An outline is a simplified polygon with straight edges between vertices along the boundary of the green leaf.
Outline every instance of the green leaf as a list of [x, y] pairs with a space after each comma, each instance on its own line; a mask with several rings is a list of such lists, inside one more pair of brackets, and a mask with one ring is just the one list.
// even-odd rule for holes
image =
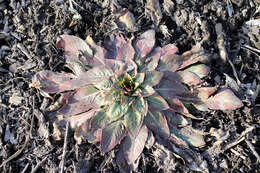
[[103, 110], [104, 111], [100, 111], [95, 114], [92, 120], [91, 125], [92, 128], [96, 129], [105, 127], [109, 122], [109, 119], [105, 111]]
[[169, 110], [165, 110], [167, 111], [163, 111], [163, 113], [166, 117], [168, 121], [169, 125], [170, 125], [178, 127], [183, 127], [188, 125], [189, 123], [183, 116], [179, 114]]
[[148, 85], [150, 86], [154, 86], [158, 84], [162, 78], [163, 77], [163, 73], [162, 72], [154, 71], [148, 71], [146, 72], [145, 73], [145, 77], [144, 81], [142, 85], [144, 86]]
[[144, 121], [147, 127], [152, 130], [152, 131], [165, 138], [168, 138], [170, 134], [170, 131], [168, 126], [167, 121], [165, 117], [161, 112], [155, 111], [148, 111], [148, 112], [147, 116], [144, 117]]
[[132, 103], [132, 107], [135, 112], [137, 111], [141, 113], [143, 114], [141, 115], [146, 115], [148, 110], [148, 107], [146, 99], [145, 101], [144, 98], [140, 97], [138, 98], [136, 98]]
[[202, 132], [200, 132], [196, 130], [189, 126], [181, 128], [180, 129], [172, 127], [171, 128], [171, 133], [172, 133], [178, 137], [182, 139], [186, 142], [191, 146], [196, 147], [201, 147], [205, 145], [205, 143]]
[[156, 92], [155, 91], [151, 86], [147, 85], [147, 86], [142, 87], [141, 92], [141, 96], [143, 97], [147, 97], [152, 95]]
[[105, 153], [106, 152], [110, 151], [112, 149], [122, 140], [125, 135], [125, 128], [123, 122], [124, 121], [116, 121], [107, 126], [102, 130], [101, 147], [101, 151]]
[[135, 161], [139, 156], [142, 152], [144, 148], [148, 134], [148, 130], [146, 126], [142, 126], [142, 127], [139, 132], [135, 139], [131, 138], [130, 136], [126, 136], [126, 137], [122, 143], [121, 145], [123, 145], [123, 150], [125, 158], [128, 164], [134, 163]]
[[88, 77], [90, 78], [103, 79], [107, 78], [111, 76], [113, 76], [113, 72], [107, 68], [106, 68], [103, 66], [97, 66], [99, 67], [95, 67], [91, 69], [88, 71], [87, 72]]
[[110, 104], [106, 112], [107, 116], [108, 116], [110, 121], [114, 121], [118, 119], [126, 113], [128, 106], [120, 104], [120, 102], [112, 102], [114, 103]]
[[148, 100], [148, 105], [150, 110], [154, 110], [159, 111], [169, 109], [169, 105], [168, 104], [161, 96], [156, 93], [154, 95], [147, 97], [146, 98], [147, 102]]
[[113, 85], [113, 84], [110, 78], [106, 79], [104, 79], [100, 81], [97, 82], [96, 81], [94, 85], [96, 85], [94, 86], [101, 90], [107, 89], [112, 87]]
[[135, 111], [131, 108], [130, 107], [124, 117], [125, 119], [125, 125], [128, 131], [132, 138], [135, 138], [139, 131], [143, 121], [143, 114], [141, 112], [137, 111]]
[[141, 84], [143, 83], [145, 76], [145, 74], [143, 73], [139, 73], [135, 76], [134, 80], [135, 84], [135, 89]]
[[106, 91], [104, 95], [104, 98], [105, 100], [108, 104], [115, 101], [119, 101], [120, 99], [120, 93], [114, 89], [112, 89], [107, 91]]

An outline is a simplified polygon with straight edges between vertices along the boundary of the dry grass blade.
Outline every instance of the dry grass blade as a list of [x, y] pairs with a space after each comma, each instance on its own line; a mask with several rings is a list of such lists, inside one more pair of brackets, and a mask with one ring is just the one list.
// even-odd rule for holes
[[65, 172], [64, 171], [64, 165], [66, 153], [67, 147], [67, 140], [69, 128], [69, 122], [67, 122], [66, 125], [66, 130], [64, 140], [63, 152], [62, 157], [61, 163], [60, 166], [61, 164], [60, 169], [61, 169], [60, 172], [61, 173]]
[[252, 127], [249, 127], [241, 134], [239, 138], [225, 146], [223, 150], [221, 151], [225, 151], [238, 144], [244, 140], [245, 140], [245, 135], [252, 131], [252, 129], [253, 131], [255, 127], [254, 126], [250, 126]]
[[260, 163], [260, 156], [259, 155], [256, 151], [253, 145], [252, 145], [250, 141], [246, 140], [245, 141], [252, 152], [257, 159], [257, 162]]
[[42, 161], [38, 162], [36, 166], [32, 169], [31, 173], [36, 173], [38, 169], [41, 165], [42, 164], [47, 160], [48, 156], [46, 156]]

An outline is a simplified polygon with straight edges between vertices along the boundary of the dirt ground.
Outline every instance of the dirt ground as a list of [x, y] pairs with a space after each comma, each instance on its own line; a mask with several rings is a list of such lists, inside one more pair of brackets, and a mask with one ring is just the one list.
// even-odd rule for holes
[[[72, 130], [69, 129], [65, 161], [62, 166], [62, 159], [64, 142], [52, 140], [53, 127], [50, 121], [53, 116], [46, 111], [50, 105], [54, 103], [58, 96], [52, 100], [44, 97], [36, 90], [29, 87], [33, 75], [39, 71], [49, 69], [55, 71], [64, 71], [64, 58], [59, 50], [54, 46], [58, 36], [65, 33], [75, 35], [85, 39], [87, 35], [91, 36], [98, 45], [103, 45], [104, 38], [114, 32], [119, 32], [129, 38], [139, 35], [145, 31], [152, 28], [156, 30], [156, 44], [160, 46], [173, 43], [178, 47], [180, 53], [190, 50], [194, 45], [199, 44], [208, 52], [212, 54], [213, 60], [209, 65], [212, 71], [204, 80], [213, 85], [223, 85], [231, 88], [243, 102], [245, 106], [235, 111], [220, 111], [202, 112], [197, 115], [206, 120], [192, 120], [192, 125], [208, 134], [205, 138], [206, 146], [199, 149], [193, 149], [206, 161], [209, 172], [260, 172], [260, 99], [259, 95], [260, 89], [260, 45], [259, 28], [260, 0], [162, 0], [158, 1], [146, 0], [47, 0], [0, 0], [0, 172], [60, 172], [60, 167], [64, 168], [64, 172], [119, 172], [114, 159], [114, 151], [104, 154], [100, 153], [98, 146], [85, 142], [80, 145], [76, 145]], [[143, 152], [137, 172], [197, 172], [188, 169], [183, 160], [166, 151], [157, 143], [150, 149]], [[127, 8], [134, 16], [136, 23], [135, 28], [127, 28], [117, 23], [116, 9]]]

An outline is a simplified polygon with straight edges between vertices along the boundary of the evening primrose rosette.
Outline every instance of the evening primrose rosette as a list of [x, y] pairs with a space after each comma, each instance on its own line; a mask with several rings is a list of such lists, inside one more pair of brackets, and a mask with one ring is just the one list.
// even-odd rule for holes
[[[101, 152], [108, 152], [118, 145], [117, 162], [121, 170], [130, 171], [145, 147], [150, 148], [157, 139], [169, 143], [173, 143], [187, 149], [191, 147], [200, 147], [204, 145], [203, 134], [192, 128], [188, 120], [197, 118], [190, 113], [188, 108], [192, 107], [202, 111], [215, 110], [233, 110], [242, 107], [242, 103], [229, 88], [219, 90], [215, 87], [202, 87], [203, 78], [208, 75], [210, 69], [206, 64], [210, 59], [210, 55], [199, 49], [194, 49], [178, 56], [178, 48], [172, 44], [162, 47], [155, 47], [155, 30], [148, 30], [132, 41], [124, 39], [122, 35], [116, 34], [110, 35], [104, 42], [104, 48], [99, 46], [88, 36], [85, 40], [69, 35], [61, 35], [57, 41], [57, 48], [63, 49], [67, 67], [71, 70], [71, 73], [59, 73], [45, 70], [36, 74], [32, 81], [32, 85], [40, 90], [44, 95], [58, 93], [63, 94], [63, 105], [57, 112], [58, 119], [54, 126], [59, 128], [63, 122], [69, 121], [71, 127], [75, 129], [75, 138], [79, 143], [83, 138], [89, 142], [100, 144]], [[189, 159], [183, 156], [189, 164]]]

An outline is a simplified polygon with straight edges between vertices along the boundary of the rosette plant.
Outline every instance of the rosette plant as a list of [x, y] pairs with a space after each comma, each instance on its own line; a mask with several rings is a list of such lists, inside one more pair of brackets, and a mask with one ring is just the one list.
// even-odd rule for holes
[[61, 35], [57, 41], [57, 48], [63, 49], [67, 67], [71, 70], [71, 73], [59, 73], [45, 70], [37, 73], [33, 78], [32, 85], [43, 93], [48, 94], [63, 93], [63, 105], [57, 112], [58, 119], [55, 126], [59, 127], [64, 122], [68, 121], [71, 127], [75, 129], [75, 138], [79, 143], [83, 138], [90, 142], [100, 144], [101, 152], [108, 152], [119, 145], [116, 157], [118, 165], [125, 171], [133, 169], [133, 165], [140, 155], [145, 147], [151, 147], [156, 140], [162, 139], [188, 148], [188, 146], [197, 147], [204, 145], [203, 136], [191, 127], [188, 119], [197, 118], [189, 111], [191, 107], [202, 111], [215, 110], [233, 110], [242, 106], [241, 101], [235, 96], [231, 90], [222, 88], [218, 92], [216, 87], [202, 87], [203, 79], [209, 72], [209, 67], [203, 64], [210, 60], [210, 55], [201, 50], [191, 50], [179, 56], [177, 47], [172, 44], [162, 47], [155, 47], [155, 30], [147, 30], [136, 39], [127, 40], [118, 34], [113, 34], [104, 40], [104, 48], [95, 44], [89, 35], [85, 40], [69, 35]]

